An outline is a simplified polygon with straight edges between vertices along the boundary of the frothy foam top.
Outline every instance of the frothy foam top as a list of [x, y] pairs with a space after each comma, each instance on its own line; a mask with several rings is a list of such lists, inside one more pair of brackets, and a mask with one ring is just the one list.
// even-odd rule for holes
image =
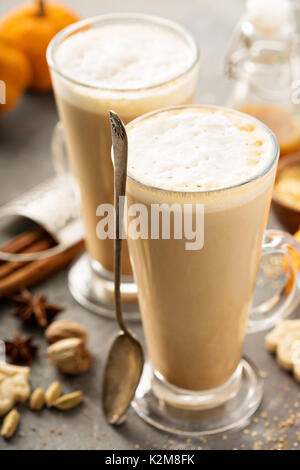
[[269, 132], [249, 117], [234, 111], [215, 108], [204, 108], [192, 107], [161, 112], [128, 126], [129, 157], [128, 162], [128, 174], [142, 183], [159, 188], [176, 191], [197, 191], [219, 189], [237, 185], [242, 183], [260, 174], [270, 165], [274, 155], [273, 143]]
[[166, 32], [159, 27], [135, 24], [127, 25], [120, 25], [114, 24], [79, 32], [67, 38], [59, 47], [55, 56], [56, 63], [64, 73], [68, 77], [85, 84], [102, 88], [125, 90], [131, 90], [158, 85], [174, 78], [184, 72], [192, 65], [195, 53], [188, 43], [171, 33]]

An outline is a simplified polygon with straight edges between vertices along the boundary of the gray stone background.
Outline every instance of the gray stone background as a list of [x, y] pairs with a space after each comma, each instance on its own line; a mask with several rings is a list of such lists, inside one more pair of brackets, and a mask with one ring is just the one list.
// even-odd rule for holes
[[[95, 358], [92, 367], [89, 372], [77, 378], [68, 379], [59, 374], [48, 362], [45, 356], [46, 345], [42, 335], [37, 333], [36, 341], [40, 346], [39, 356], [33, 363], [31, 381], [33, 387], [47, 386], [55, 379], [61, 380], [65, 392], [77, 389], [83, 389], [85, 396], [84, 404], [76, 409], [62, 414], [52, 410], [35, 413], [21, 405], [21, 422], [18, 433], [8, 443], [0, 438], [0, 449], [200, 449], [254, 449], [261, 440], [260, 446], [265, 449], [278, 447], [298, 449], [298, 423], [297, 410], [300, 400], [300, 389], [291, 376], [279, 369], [274, 358], [264, 350], [264, 333], [249, 336], [246, 341], [245, 352], [264, 373], [265, 393], [262, 405], [246, 429], [204, 439], [188, 439], [164, 434], [150, 427], [142, 421], [130, 410], [125, 424], [117, 428], [110, 427], [105, 423], [100, 404], [100, 387], [104, 361], [108, 350], [117, 328], [114, 322], [100, 318], [82, 309], [71, 297], [66, 286], [66, 270], [52, 277], [37, 288], [46, 292], [51, 301], [65, 305], [68, 309], [59, 318], [71, 318], [87, 327], [90, 333], [89, 346]], [[77, 0], [64, 0], [65, 4], [73, 8], [84, 17], [111, 12], [144, 12], [167, 17], [183, 24], [195, 35], [200, 46], [202, 58], [197, 97], [197, 102], [223, 104], [230, 90], [230, 83], [223, 77], [222, 66], [224, 54], [234, 26], [242, 13], [244, 5], [243, 0], [150, 0]], [[57, 119], [57, 112], [52, 94], [39, 95], [27, 93], [14, 111], [0, 117], [0, 205], [47, 178], [52, 172], [50, 145], [51, 134]], [[24, 333], [32, 332], [11, 315], [11, 305], [0, 303], [0, 338], [9, 338], [16, 329]], [[0, 15], [21, 2], [17, 0], [0, 0]], [[295, 414], [296, 422], [290, 426], [286, 423], [280, 427], [279, 422]], [[280, 227], [271, 214], [269, 223], [270, 227]], [[134, 329], [138, 336], [142, 338], [142, 328], [135, 324]]]

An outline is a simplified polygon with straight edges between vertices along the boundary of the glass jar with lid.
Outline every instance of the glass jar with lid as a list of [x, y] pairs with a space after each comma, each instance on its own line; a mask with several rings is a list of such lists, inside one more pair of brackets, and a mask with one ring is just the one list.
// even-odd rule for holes
[[280, 144], [281, 155], [287, 154], [300, 149], [300, 61], [298, 39], [298, 31], [299, 7], [288, 0], [248, 0], [246, 14], [239, 22], [234, 32], [225, 60], [225, 74], [235, 81], [226, 104], [258, 118], [274, 131]]

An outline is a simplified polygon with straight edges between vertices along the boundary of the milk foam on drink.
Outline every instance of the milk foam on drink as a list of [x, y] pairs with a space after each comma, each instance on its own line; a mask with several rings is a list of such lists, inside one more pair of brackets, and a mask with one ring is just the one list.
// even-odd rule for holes
[[[116, 106], [118, 112], [125, 112], [131, 119], [150, 110], [173, 104], [189, 102], [194, 92], [196, 72], [193, 68], [197, 51], [192, 39], [187, 35], [185, 41], [180, 35], [161, 27], [137, 23], [127, 24], [113, 24], [105, 25], [99, 28], [85, 30], [70, 36], [61, 43], [55, 54], [55, 62], [65, 76], [74, 81], [72, 86], [60, 77], [55, 77], [55, 87], [57, 92], [70, 102], [91, 112], [98, 113], [103, 113], [103, 106]], [[86, 85], [84, 90], [78, 84]], [[191, 68], [191, 74], [185, 73]]]
[[176, 191], [199, 191], [214, 190], [234, 186], [254, 178], [263, 172], [271, 163], [273, 156], [273, 146], [269, 133], [259, 124], [245, 115], [220, 109], [191, 107], [156, 114], [149, 118], [142, 120], [129, 130], [129, 157], [128, 172], [132, 177], [145, 184], [159, 188]]
[[136, 25], [109, 25], [99, 29], [93, 29], [80, 32], [72, 36], [62, 43], [56, 55], [57, 64], [71, 77], [85, 84], [102, 88], [124, 90], [132, 90], [154, 86], [173, 79], [192, 64], [194, 57], [193, 51], [181, 39], [153, 27], [135, 24]]

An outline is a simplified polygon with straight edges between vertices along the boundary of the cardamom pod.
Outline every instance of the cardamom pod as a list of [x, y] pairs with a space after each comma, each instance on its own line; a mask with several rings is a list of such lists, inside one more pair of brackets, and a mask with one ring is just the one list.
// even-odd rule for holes
[[83, 340], [78, 338], [70, 338], [58, 341], [49, 346], [47, 351], [48, 357], [51, 363], [55, 366], [62, 372], [71, 375], [76, 375], [86, 371], [90, 366], [92, 360], [92, 356], [87, 349], [85, 344]]
[[38, 388], [36, 389], [35, 389], [30, 398], [30, 408], [34, 410], [38, 410], [42, 409], [45, 403], [45, 390], [44, 392], [43, 388]]
[[76, 391], [62, 396], [55, 400], [53, 404], [54, 407], [60, 410], [68, 410], [73, 408], [77, 406], [81, 403], [83, 396], [83, 395], [82, 391]]
[[51, 344], [64, 339], [71, 338], [81, 338], [85, 343], [88, 339], [88, 333], [86, 329], [80, 325], [70, 320], [59, 320], [52, 323], [48, 327], [45, 332], [45, 336], [47, 340]]
[[45, 398], [46, 404], [48, 408], [52, 406], [55, 400], [59, 398], [61, 396], [62, 392], [61, 386], [59, 382], [57, 381], [55, 381], [49, 386], [45, 393]]
[[3, 421], [1, 432], [2, 437], [8, 439], [12, 437], [16, 431], [19, 424], [20, 419], [20, 415], [18, 411], [15, 409], [13, 409], [6, 415]]

